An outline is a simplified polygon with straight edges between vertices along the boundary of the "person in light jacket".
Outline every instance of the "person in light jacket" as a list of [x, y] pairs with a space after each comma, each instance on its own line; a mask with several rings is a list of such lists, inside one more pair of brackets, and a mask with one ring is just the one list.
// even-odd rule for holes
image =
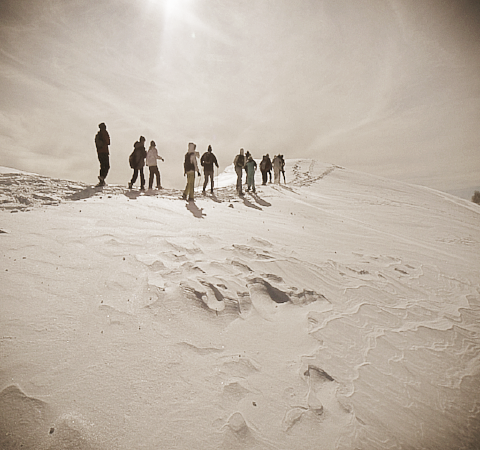
[[198, 168], [197, 159], [195, 154], [196, 144], [192, 143], [188, 143], [188, 150], [185, 155], [184, 168], [184, 173], [187, 177], [187, 182], [185, 190], [183, 194], [183, 200], [188, 198], [189, 202], [194, 200], [195, 174], [196, 172], [200, 177], [200, 172]]
[[257, 164], [254, 160], [252, 156], [249, 156], [247, 163], [245, 164], [245, 168], [247, 175], [247, 191], [250, 191], [251, 188], [254, 193], [256, 192], [254, 180], [256, 168], [257, 168]]
[[283, 167], [282, 160], [280, 157], [280, 155], [276, 155], [274, 158], [272, 163], [274, 172], [274, 183], [276, 184], [280, 184], [280, 173]]
[[155, 142], [152, 140], [150, 144], [149, 150], [147, 152], [146, 163], [149, 168], [149, 190], [151, 190], [153, 186], [154, 177], [156, 177], [157, 183], [157, 189], [162, 189], [160, 178], [160, 174], [159, 169], [157, 165], [157, 160], [159, 159], [162, 161], [164, 161], [163, 157], [159, 156], [158, 153]]

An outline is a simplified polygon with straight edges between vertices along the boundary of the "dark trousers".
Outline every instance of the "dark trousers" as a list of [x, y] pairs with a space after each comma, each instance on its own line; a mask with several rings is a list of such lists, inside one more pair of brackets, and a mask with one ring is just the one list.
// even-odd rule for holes
[[158, 167], [159, 166], [149, 166], [149, 189], [152, 189], [153, 185], [154, 178], [156, 175], [157, 184], [157, 188], [159, 188], [161, 187], [160, 178], [160, 173]]
[[145, 185], [145, 179], [144, 174], [143, 167], [139, 168], [135, 168], [133, 174], [130, 185], [131, 184], [133, 186], [137, 179], [138, 175], [139, 173], [140, 175], [141, 185], [141, 189], [143, 189]]
[[214, 183], [214, 171], [204, 170], [204, 179], [203, 190], [204, 192], [208, 183], [209, 178], [210, 178], [211, 184], [211, 190], [213, 193]]
[[110, 167], [109, 160], [109, 154], [107, 153], [98, 153], [98, 157], [100, 164], [100, 172], [99, 176], [105, 179], [108, 173]]
[[266, 171], [262, 171], [262, 184], [265, 185], [267, 184], [267, 180], [268, 172]]

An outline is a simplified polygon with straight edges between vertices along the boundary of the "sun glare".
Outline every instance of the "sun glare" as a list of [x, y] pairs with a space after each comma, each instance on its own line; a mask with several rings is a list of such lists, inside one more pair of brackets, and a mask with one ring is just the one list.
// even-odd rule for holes
[[167, 16], [174, 17], [180, 16], [184, 14], [187, 10], [191, 0], [164, 0], [163, 5], [164, 3], [164, 9]]

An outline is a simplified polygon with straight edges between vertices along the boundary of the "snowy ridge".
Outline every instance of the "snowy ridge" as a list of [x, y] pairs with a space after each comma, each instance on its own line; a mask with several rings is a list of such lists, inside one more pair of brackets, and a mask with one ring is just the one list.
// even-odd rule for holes
[[[58, 205], [62, 202], [83, 200], [93, 197], [109, 196], [123, 194], [131, 199], [144, 195], [177, 199], [182, 196], [182, 191], [174, 189], [150, 190], [142, 193], [137, 190], [130, 190], [118, 185], [109, 185], [100, 187], [89, 185], [85, 183], [51, 178], [4, 167], [0, 167], [0, 209], [14, 212], [27, 211], [34, 207], [53, 205]], [[234, 187], [236, 182], [236, 175], [232, 164], [215, 179], [216, 192], [214, 198], [223, 201], [233, 200], [236, 196]], [[327, 168], [323, 174], [311, 177], [310, 171], [300, 173], [298, 168], [302, 162], [297, 160], [288, 160], [292, 169], [286, 171], [287, 177], [293, 180], [292, 184], [299, 185], [307, 185], [321, 178], [334, 170], [335, 166]], [[312, 170], [315, 165], [314, 161], [308, 160]], [[198, 180], [196, 191], [201, 191]], [[257, 184], [261, 181], [257, 173]]]
[[[1, 211], [3, 256], [0, 271], [4, 297], [0, 316], [2, 363], [0, 375], [0, 448], [69, 448], [81, 438], [85, 448], [104, 449], [369, 449], [475, 449], [480, 435], [480, 416], [477, 398], [480, 382], [480, 280], [478, 271], [480, 207], [435, 191], [391, 181], [310, 160], [287, 161], [287, 184], [257, 186], [257, 195], [235, 196], [233, 173], [221, 174], [215, 196], [198, 196], [193, 205], [178, 199], [179, 191], [167, 190], [144, 194], [113, 186], [100, 191], [77, 183], [50, 181], [61, 201], [56, 208], [32, 208], [23, 214], [9, 214], [12, 208]], [[42, 185], [48, 194], [48, 180], [39, 179], [1, 185], [6, 198], [13, 199], [28, 183]]]

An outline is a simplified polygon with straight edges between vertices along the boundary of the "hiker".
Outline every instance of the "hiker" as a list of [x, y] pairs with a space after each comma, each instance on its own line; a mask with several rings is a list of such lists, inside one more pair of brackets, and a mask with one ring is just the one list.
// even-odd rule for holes
[[283, 175], [284, 183], [286, 184], [285, 170], [284, 169], [285, 165], [285, 161], [283, 155], [279, 155], [279, 156], [281, 163], [281, 167], [280, 171]]
[[96, 186], [105, 186], [105, 179], [108, 173], [110, 167], [109, 160], [109, 153], [110, 137], [107, 131], [105, 123], [101, 123], [98, 125], [99, 129], [95, 137], [95, 141], [99, 163], [100, 163], [100, 173], [98, 177], [100, 183]]
[[158, 159], [164, 161], [163, 157], [159, 156], [158, 153], [155, 142], [152, 140], [150, 144], [149, 150], [147, 152], [146, 163], [149, 168], [149, 190], [151, 190], [153, 186], [154, 177], [156, 177], [157, 183], [157, 189], [162, 189], [160, 178], [160, 173], [157, 164]]
[[267, 183], [267, 177], [269, 174], [270, 178], [270, 183], [271, 181], [271, 177], [272, 163], [269, 157], [269, 154], [265, 154], [267, 155], [264, 155], [262, 160], [260, 164], [260, 168], [262, 175], [262, 185], [266, 185]]
[[273, 160], [272, 165], [273, 165], [274, 177], [274, 183], [276, 184], [280, 184], [280, 172], [282, 168], [282, 162], [280, 156], [281, 155], [276, 155]]
[[134, 170], [133, 175], [128, 187], [131, 189], [136, 181], [139, 173], [140, 175], [141, 185], [140, 190], [145, 190], [145, 180], [144, 173], [143, 169], [145, 164], [146, 152], [144, 144], [146, 138], [140, 135], [139, 141], [135, 142], [134, 146], [134, 150], [130, 157], [130, 167]]
[[247, 175], [247, 191], [250, 191], [250, 187], [254, 193], [256, 192], [255, 187], [254, 178], [257, 165], [252, 156], [249, 156], [248, 160], [245, 166], [245, 168]]
[[[245, 168], [247, 161], [248, 163], [249, 158], [251, 155], [249, 151], [247, 150], [246, 154], [245, 152], [245, 157], [244, 159], [245, 163], [244, 168], [246, 172], [246, 167]], [[247, 173], [246, 173], [245, 184], [247, 184]]]
[[182, 197], [183, 199], [187, 199], [187, 196], [189, 201], [193, 201], [194, 199], [195, 175], [195, 171], [200, 177], [200, 172], [198, 168], [195, 152], [196, 144], [192, 143], [188, 143], [188, 150], [185, 155], [184, 168], [184, 173], [187, 177], [187, 182], [185, 190]]
[[237, 179], [236, 188], [239, 195], [243, 195], [242, 188], [242, 171], [244, 167], [245, 161], [244, 150], [245, 149], [241, 148], [239, 153], [235, 158], [233, 164], [237, 175]]
[[214, 189], [213, 191], [214, 185], [214, 170], [213, 165], [215, 164], [218, 169], [219, 166], [216, 157], [212, 152], [212, 148], [209, 144], [207, 151], [202, 156], [200, 162], [204, 169], [204, 176], [203, 193], [205, 193], [205, 190], [208, 183], [208, 179], [210, 178], [211, 184], [211, 192], [213, 195]]

